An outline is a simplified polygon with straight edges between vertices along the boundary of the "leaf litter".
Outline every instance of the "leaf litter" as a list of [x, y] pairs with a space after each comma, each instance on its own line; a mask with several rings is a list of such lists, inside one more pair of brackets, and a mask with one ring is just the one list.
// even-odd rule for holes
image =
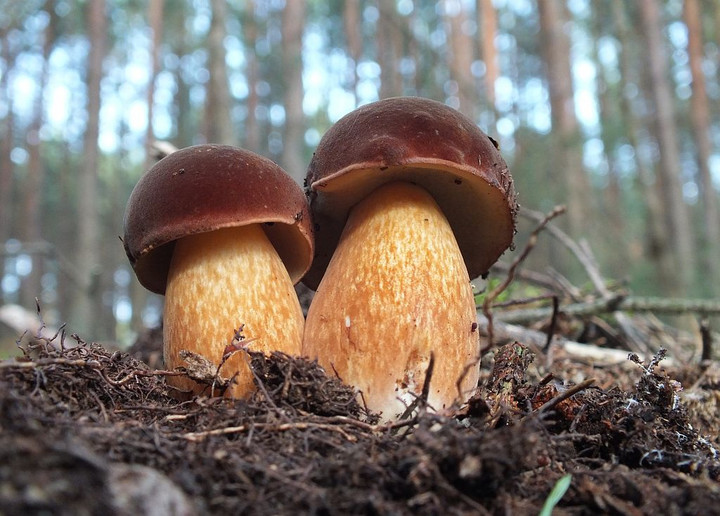
[[247, 350], [258, 390], [246, 401], [201, 397], [179, 402], [165, 382], [167, 375], [180, 373], [157, 369], [163, 334], [157, 330], [142, 336], [130, 352], [112, 351], [92, 342], [65, 347], [64, 336], [33, 341], [23, 347], [21, 357], [0, 362], [0, 514], [539, 514], [558, 481], [570, 474], [570, 487], [556, 503], [553, 514], [720, 514], [720, 468], [717, 401], [720, 397], [720, 376], [698, 366], [670, 372], [662, 370], [662, 351], [646, 363], [631, 356], [632, 367], [600, 370], [558, 358], [552, 372], [541, 377], [532, 365], [536, 354], [518, 341], [493, 350], [475, 396], [451, 418], [435, 414], [422, 406], [405, 420], [381, 424], [377, 415], [367, 412], [358, 393], [312, 361], [279, 353], [268, 355]]

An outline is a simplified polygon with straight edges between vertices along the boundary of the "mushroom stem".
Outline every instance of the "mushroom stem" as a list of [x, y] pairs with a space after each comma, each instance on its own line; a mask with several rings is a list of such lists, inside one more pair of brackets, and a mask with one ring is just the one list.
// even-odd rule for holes
[[316, 359], [328, 370], [334, 368], [343, 380], [361, 390], [370, 409], [383, 412], [385, 419], [391, 419], [400, 413], [421, 394], [431, 351], [436, 355], [428, 402], [436, 410], [447, 408], [458, 398], [457, 381], [465, 373], [461, 386], [465, 398], [475, 386], [479, 375], [478, 366], [465, 368], [477, 360], [480, 340], [473, 324], [476, 320], [475, 303], [466, 267], [453, 233], [444, 215], [428, 192], [410, 183], [396, 182], [381, 186], [352, 209], [338, 245], [309, 309], [303, 341], [303, 354]]
[[[164, 356], [168, 368], [185, 365], [179, 355], [182, 349], [200, 354], [219, 365], [225, 348], [232, 340], [236, 328], [243, 324], [246, 340], [254, 338], [250, 349], [266, 352], [277, 350], [292, 354], [300, 354], [304, 321], [301, 308], [286, 268], [260, 226], [254, 224], [187, 236], [177, 241], [170, 266], [167, 284], [164, 317]], [[254, 390], [251, 374], [244, 353], [236, 353], [223, 364], [220, 374], [227, 378], [237, 373], [236, 383], [226, 391], [226, 396], [245, 397]], [[175, 387], [197, 393], [207, 388], [183, 377], [169, 377], [168, 381]]]

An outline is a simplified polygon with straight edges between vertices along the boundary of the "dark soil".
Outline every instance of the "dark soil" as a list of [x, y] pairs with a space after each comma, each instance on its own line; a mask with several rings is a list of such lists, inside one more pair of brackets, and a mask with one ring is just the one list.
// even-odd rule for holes
[[247, 402], [203, 397], [179, 403], [171, 394], [160, 368], [158, 349], [161, 332], [147, 333], [130, 353], [108, 351], [95, 343], [66, 348], [62, 337], [29, 345], [22, 358], [0, 362], [0, 514], [489, 514], [537, 515], [560, 479], [571, 474], [569, 487], [552, 514], [720, 514], [720, 413], [720, 376], [712, 364], [664, 372], [661, 352], [653, 361], [600, 370], [556, 356], [549, 370], [532, 364], [537, 355], [520, 343], [509, 343], [493, 352], [476, 396], [454, 418], [440, 417], [422, 409], [410, 419], [383, 425], [361, 405], [352, 389], [326, 373], [315, 363], [277, 353], [269, 357], [250, 353], [258, 390]]

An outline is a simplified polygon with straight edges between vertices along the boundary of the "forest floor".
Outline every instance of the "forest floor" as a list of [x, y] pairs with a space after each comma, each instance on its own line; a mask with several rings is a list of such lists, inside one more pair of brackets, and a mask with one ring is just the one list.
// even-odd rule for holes
[[720, 369], [717, 362], [665, 368], [663, 351], [643, 362], [636, 357], [610, 366], [598, 366], [557, 351], [551, 356], [515, 341], [493, 349], [483, 362], [483, 376], [475, 396], [452, 417], [437, 416], [422, 408], [408, 419], [385, 425], [360, 405], [354, 391], [310, 361], [281, 354], [250, 354], [258, 390], [247, 402], [204, 397], [181, 402], [171, 396], [158, 360], [162, 336], [158, 330], [145, 334], [129, 352], [112, 351], [91, 343], [69, 346], [62, 335], [26, 343], [21, 357], [0, 362], [0, 514], [491, 514], [536, 515], [545, 507], [557, 514], [720, 514]]

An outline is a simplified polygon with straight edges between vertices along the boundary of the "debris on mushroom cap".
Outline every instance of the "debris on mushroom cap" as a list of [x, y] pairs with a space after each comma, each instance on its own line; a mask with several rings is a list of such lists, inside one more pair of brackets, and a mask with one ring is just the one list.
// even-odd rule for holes
[[299, 185], [274, 162], [249, 151], [227, 145], [199, 145], [179, 150], [158, 162], [139, 180], [128, 201], [124, 221], [124, 245], [126, 253], [141, 284], [152, 291], [161, 294], [165, 292], [167, 275], [175, 241], [187, 235], [207, 232], [222, 228], [261, 223], [265, 232], [283, 261], [293, 282], [297, 283], [309, 267], [313, 254], [312, 222], [305, 197]]
[[514, 235], [517, 206], [516, 195], [511, 175], [493, 140], [480, 130], [474, 122], [453, 108], [432, 100], [414, 97], [399, 97], [386, 99], [360, 107], [335, 123], [322, 138], [310, 163], [306, 180], [316, 231], [315, 259], [303, 282], [313, 289], [317, 287], [337, 244], [350, 208], [377, 187], [391, 181], [404, 180], [421, 186], [431, 193], [447, 217], [455, 234], [471, 278], [484, 274], [511, 243]]

